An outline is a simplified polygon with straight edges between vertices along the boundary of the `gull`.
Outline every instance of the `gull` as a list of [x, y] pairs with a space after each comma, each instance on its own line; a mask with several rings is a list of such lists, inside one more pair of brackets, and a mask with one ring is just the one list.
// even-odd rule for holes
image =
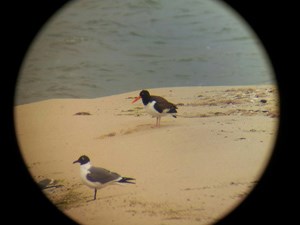
[[136, 179], [128, 177], [123, 177], [117, 173], [109, 171], [109, 170], [103, 168], [97, 167], [95, 167], [91, 165], [89, 157], [85, 155], [81, 155], [78, 160], [77, 160], [72, 163], [79, 163], [80, 165], [80, 175], [83, 182], [83, 183], [89, 187], [94, 189], [94, 199], [92, 200], [96, 200], [97, 190], [106, 187], [107, 185], [116, 184], [121, 184], [126, 183], [135, 184], [135, 183], [131, 181]]

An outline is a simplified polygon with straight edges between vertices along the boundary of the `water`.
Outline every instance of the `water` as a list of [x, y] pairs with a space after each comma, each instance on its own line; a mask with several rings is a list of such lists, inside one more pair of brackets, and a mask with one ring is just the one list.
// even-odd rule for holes
[[158, 87], [225, 85], [249, 85], [274, 83], [274, 77], [265, 53], [258, 39], [244, 21], [228, 7], [219, 1], [197, 0], [113, 0], [90, 0], [88, 1], [75, 1], [68, 4], [56, 13], [43, 28], [32, 44], [23, 64], [18, 80], [15, 104], [23, 104], [53, 98], [93, 98], [142, 89]]

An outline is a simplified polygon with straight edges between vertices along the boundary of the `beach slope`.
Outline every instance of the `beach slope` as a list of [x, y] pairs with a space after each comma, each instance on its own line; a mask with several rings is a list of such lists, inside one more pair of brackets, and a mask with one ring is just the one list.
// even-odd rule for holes
[[[54, 186], [42, 190], [53, 203], [68, 216], [81, 224], [130, 225], [177, 224], [211, 224], [227, 214], [243, 200], [259, 180], [270, 158], [276, 137], [279, 115], [279, 104], [276, 87], [271, 85], [257, 86], [204, 87], [185, 87], [149, 89], [150, 94], [163, 96], [178, 107], [178, 118], [162, 117], [160, 128], [155, 128], [155, 119], [145, 113], [141, 101], [131, 105], [132, 100], [140, 91], [93, 99], [56, 99], [15, 106], [15, 123], [19, 145], [28, 169], [37, 183], [45, 179], [52, 179]], [[98, 191], [97, 200], [93, 202], [93, 190], [82, 184], [79, 173], [79, 166], [71, 163], [83, 154], [88, 155], [93, 165], [102, 167], [126, 176], [136, 178], [136, 184], [110, 186]]]

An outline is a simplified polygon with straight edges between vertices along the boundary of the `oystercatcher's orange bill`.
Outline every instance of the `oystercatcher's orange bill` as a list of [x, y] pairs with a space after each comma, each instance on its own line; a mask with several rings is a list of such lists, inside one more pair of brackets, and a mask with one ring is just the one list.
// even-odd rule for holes
[[139, 100], [141, 97], [139, 96], [138, 97], [134, 97], [136, 98], [132, 101], [132, 104]]

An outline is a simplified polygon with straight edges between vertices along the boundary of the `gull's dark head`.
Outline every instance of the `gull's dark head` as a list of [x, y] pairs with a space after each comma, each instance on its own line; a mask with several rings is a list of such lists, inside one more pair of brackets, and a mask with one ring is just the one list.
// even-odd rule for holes
[[78, 160], [77, 160], [72, 163], [80, 163], [80, 165], [86, 164], [86, 163], [90, 162], [90, 160], [88, 156], [84, 155], [83, 155], [81, 156], [80, 156]]

